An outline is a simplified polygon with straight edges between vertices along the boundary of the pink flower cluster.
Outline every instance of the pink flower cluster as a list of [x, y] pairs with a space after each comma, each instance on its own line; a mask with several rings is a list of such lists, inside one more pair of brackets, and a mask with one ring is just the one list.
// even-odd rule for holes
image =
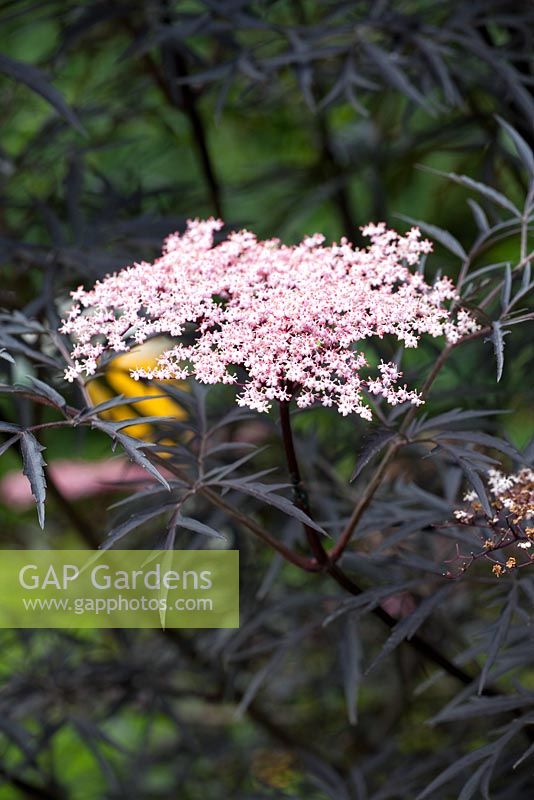
[[248, 230], [233, 233], [216, 245], [213, 234], [224, 225], [220, 220], [190, 221], [184, 234], [173, 234], [166, 240], [162, 256], [153, 263], [139, 263], [107, 277], [87, 292], [80, 288], [73, 294], [74, 304], [60, 330], [74, 337], [73, 364], [65, 374], [70, 382], [79, 374], [93, 375], [104, 352], [122, 352], [152, 336], [164, 334], [181, 340], [159, 358], [156, 369], [132, 371], [133, 378], [181, 379], [193, 374], [199, 382], [235, 384], [241, 388], [237, 403], [266, 412], [273, 401], [294, 398], [301, 409], [316, 403], [336, 407], [343, 416], [354, 412], [369, 420], [371, 413], [364, 401], [363, 389], [392, 403], [421, 402], [417, 392], [399, 384], [402, 374], [393, 363], [380, 363], [373, 378], [361, 376], [368, 363], [360, 344], [370, 337], [391, 335], [408, 347], [416, 347], [422, 334], [445, 335], [451, 342], [478, 328], [473, 318], [461, 311], [454, 320], [444, 303], [457, 297], [449, 278], [441, 278], [430, 287], [419, 273], [409, 271], [432, 246], [414, 227], [403, 237], [382, 224], [366, 226], [362, 232], [371, 242], [365, 249], [355, 248], [346, 240], [328, 247], [319, 233], [294, 246], [285, 246], [276, 239], [260, 241]]

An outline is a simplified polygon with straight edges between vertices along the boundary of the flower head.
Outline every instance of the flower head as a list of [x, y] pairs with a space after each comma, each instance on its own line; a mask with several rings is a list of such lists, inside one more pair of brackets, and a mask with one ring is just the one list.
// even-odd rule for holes
[[308, 237], [296, 246], [285, 246], [276, 239], [260, 241], [248, 230], [233, 233], [216, 245], [213, 234], [224, 225], [220, 220], [190, 221], [184, 234], [173, 234], [166, 239], [162, 256], [153, 263], [136, 264], [101, 280], [90, 290], [73, 292], [74, 303], [61, 329], [74, 337], [73, 364], [65, 373], [68, 381], [81, 374], [93, 375], [104, 352], [123, 352], [157, 334], [166, 334], [180, 341], [160, 356], [156, 369], [133, 369], [133, 378], [183, 379], [193, 374], [199, 382], [236, 384], [241, 390], [236, 402], [259, 411], [268, 411], [272, 401], [294, 398], [302, 409], [316, 403], [335, 407], [343, 415], [354, 413], [370, 419], [371, 411], [364, 401], [363, 389], [392, 403], [421, 403], [417, 392], [400, 383], [402, 374], [394, 364], [381, 362], [374, 377], [363, 375], [368, 365], [361, 343], [372, 337], [392, 336], [408, 347], [416, 347], [422, 334], [447, 337], [450, 342], [478, 328], [476, 322], [465, 312], [454, 321], [445, 303], [457, 297], [452, 283], [445, 277], [429, 286], [420, 273], [409, 271], [431, 247], [415, 227], [403, 237], [380, 223], [362, 229], [371, 242], [365, 249], [354, 248], [346, 239], [327, 247], [321, 234]]
[[517, 472], [506, 475], [499, 471], [492, 469], [488, 471], [488, 481], [491, 493], [494, 499], [494, 505], [499, 508], [513, 520], [514, 524], [519, 524], [534, 518], [534, 470], [526, 467]]

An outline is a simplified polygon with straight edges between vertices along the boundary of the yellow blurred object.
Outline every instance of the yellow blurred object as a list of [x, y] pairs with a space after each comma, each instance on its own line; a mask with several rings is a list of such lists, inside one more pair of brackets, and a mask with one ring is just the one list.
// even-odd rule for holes
[[[181, 405], [170, 397], [158, 397], [161, 393], [161, 389], [133, 379], [130, 375], [130, 371], [138, 368], [149, 369], [154, 367], [158, 358], [170, 345], [169, 340], [161, 337], [150, 340], [113, 359], [106, 368], [103, 376], [90, 381], [87, 385], [87, 390], [92, 403], [97, 405], [122, 394], [126, 398], [155, 397], [138, 403], [119, 405], [103, 412], [100, 416], [105, 419], [119, 421], [139, 418], [140, 422], [127, 427], [126, 431], [128, 435], [147, 441], [151, 440], [153, 433], [152, 424], [142, 422], [143, 417], [151, 416], [172, 417], [180, 421], [187, 418], [187, 413]], [[189, 390], [186, 382], [164, 381], [183, 390]]]

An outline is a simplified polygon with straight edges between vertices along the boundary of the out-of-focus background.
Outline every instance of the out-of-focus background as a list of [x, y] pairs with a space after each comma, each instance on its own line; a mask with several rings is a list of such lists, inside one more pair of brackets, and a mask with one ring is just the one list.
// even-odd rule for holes
[[[492, 207], [469, 206], [466, 188], [442, 178], [436, 171], [468, 175], [513, 199], [525, 192], [525, 174], [496, 117], [500, 115], [534, 146], [534, 75], [532, 67], [534, 9], [531, 4], [491, 0], [264, 1], [230, 0], [109, 0], [93, 2], [6, 0], [0, 5], [0, 307], [57, 325], [69, 292], [129, 263], [155, 258], [167, 233], [182, 229], [188, 217], [218, 216], [229, 225], [290, 242], [315, 231], [360, 243], [359, 225], [381, 220], [405, 230], [407, 217], [449, 230], [467, 249]], [[220, 798], [345, 797], [331, 773], [350, 769], [351, 758], [379, 756], [369, 771], [387, 772], [388, 747], [381, 747], [402, 702], [391, 685], [391, 707], [384, 709], [376, 686], [365, 696], [364, 717], [370, 727], [362, 742], [339, 721], [339, 697], [324, 688], [320, 648], [311, 652], [310, 680], [304, 690], [297, 675], [273, 688], [271, 700], [281, 706], [275, 715], [250, 702], [246, 717], [234, 718], [236, 695], [227, 689], [225, 666], [212, 663], [218, 640], [206, 647], [176, 633], [176, 650], [147, 650], [143, 639], [126, 641], [132, 670], [119, 674], [113, 651], [122, 639], [53, 633], [36, 637], [14, 631], [5, 636], [0, 667], [6, 682], [0, 692], [0, 731], [5, 735], [0, 798]], [[109, 459], [109, 440], [97, 433], [70, 430], [43, 434], [50, 471], [48, 522], [44, 534], [37, 527], [32, 499], [16, 453], [10, 450], [0, 460], [0, 530], [3, 547], [98, 545], [108, 526], [107, 502], [114, 501], [117, 482], [139, 480], [139, 469]], [[458, 405], [508, 409], [500, 429], [519, 448], [532, 438], [531, 385], [525, 375], [534, 351], [527, 332], [518, 332], [506, 363], [505, 381], [497, 386], [491, 348], [471, 348], [442, 379], [436, 409]], [[441, 747], [441, 732], [415, 733], [412, 722], [425, 718], [425, 707], [409, 711], [396, 730], [400, 751], [411, 758]], [[118, 364], [92, 388], [94, 402], [141, 391], [130, 386], [126, 365]], [[484, 265], [518, 259], [518, 231], [503, 226], [501, 239], [479, 257]], [[349, 422], [318, 415], [311, 431], [328, 441], [353, 435]], [[0, 408], [21, 423], [38, 422], [28, 401], [6, 398]], [[431, 269], [455, 276], [459, 261], [437, 243]], [[260, 443], [271, 435], [268, 423], [246, 423], [237, 436]], [[4, 364], [13, 383], [39, 372], [21, 354], [15, 366]], [[335, 465], [346, 479], [353, 465], [343, 454]], [[106, 698], [96, 717], [85, 713], [101, 692]], [[330, 758], [321, 746], [323, 714], [329, 739]], [[412, 368], [435, 355], [431, 344], [425, 356], [411, 356]], [[168, 399], [145, 412], [169, 414]], [[19, 704], [24, 723], [4, 709]], [[150, 428], [138, 427], [137, 436], [150, 436]], [[248, 683], [236, 681], [242, 697]], [[183, 659], [179, 680], [172, 672]], [[30, 666], [16, 677], [20, 662]]]

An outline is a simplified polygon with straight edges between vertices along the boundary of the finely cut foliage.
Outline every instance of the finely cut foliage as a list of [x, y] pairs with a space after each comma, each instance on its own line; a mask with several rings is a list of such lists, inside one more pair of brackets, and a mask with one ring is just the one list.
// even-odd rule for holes
[[[179, 344], [159, 356], [157, 368], [131, 370], [135, 378], [184, 380], [191, 374], [204, 384], [224, 383], [241, 385], [238, 404], [263, 412], [270, 410], [272, 400], [289, 401], [296, 396], [297, 407], [306, 408], [316, 402], [335, 407], [343, 415], [355, 413], [368, 420], [372, 418], [370, 407], [364, 403], [363, 390], [386, 399], [390, 404], [423, 402], [416, 391], [397, 384], [403, 373], [391, 361], [378, 364], [378, 377], [364, 378], [361, 372], [370, 365], [361, 347], [365, 339], [391, 335], [407, 347], [416, 348], [421, 335], [444, 336], [452, 343], [480, 328], [472, 316], [461, 308], [454, 317], [443, 303], [459, 299], [450, 280], [444, 277], [429, 286], [420, 272], [409, 272], [432, 247], [414, 227], [403, 237], [381, 225], [368, 225], [362, 232], [372, 243], [365, 249], [354, 248], [346, 239], [327, 248], [319, 233], [290, 248], [276, 240], [260, 241], [249, 231], [234, 232], [214, 247], [213, 234], [224, 226], [220, 220], [190, 221], [184, 234], [167, 238], [162, 256], [152, 264], [141, 263], [106, 278], [89, 291], [78, 289], [73, 295], [75, 302], [61, 330], [72, 335], [77, 343], [72, 352], [74, 363], [65, 374], [71, 382], [78, 374], [94, 375], [99, 358], [108, 351], [121, 352], [155, 334], [193, 335], [193, 344]], [[240, 381], [239, 367], [243, 368], [246, 378]]]

